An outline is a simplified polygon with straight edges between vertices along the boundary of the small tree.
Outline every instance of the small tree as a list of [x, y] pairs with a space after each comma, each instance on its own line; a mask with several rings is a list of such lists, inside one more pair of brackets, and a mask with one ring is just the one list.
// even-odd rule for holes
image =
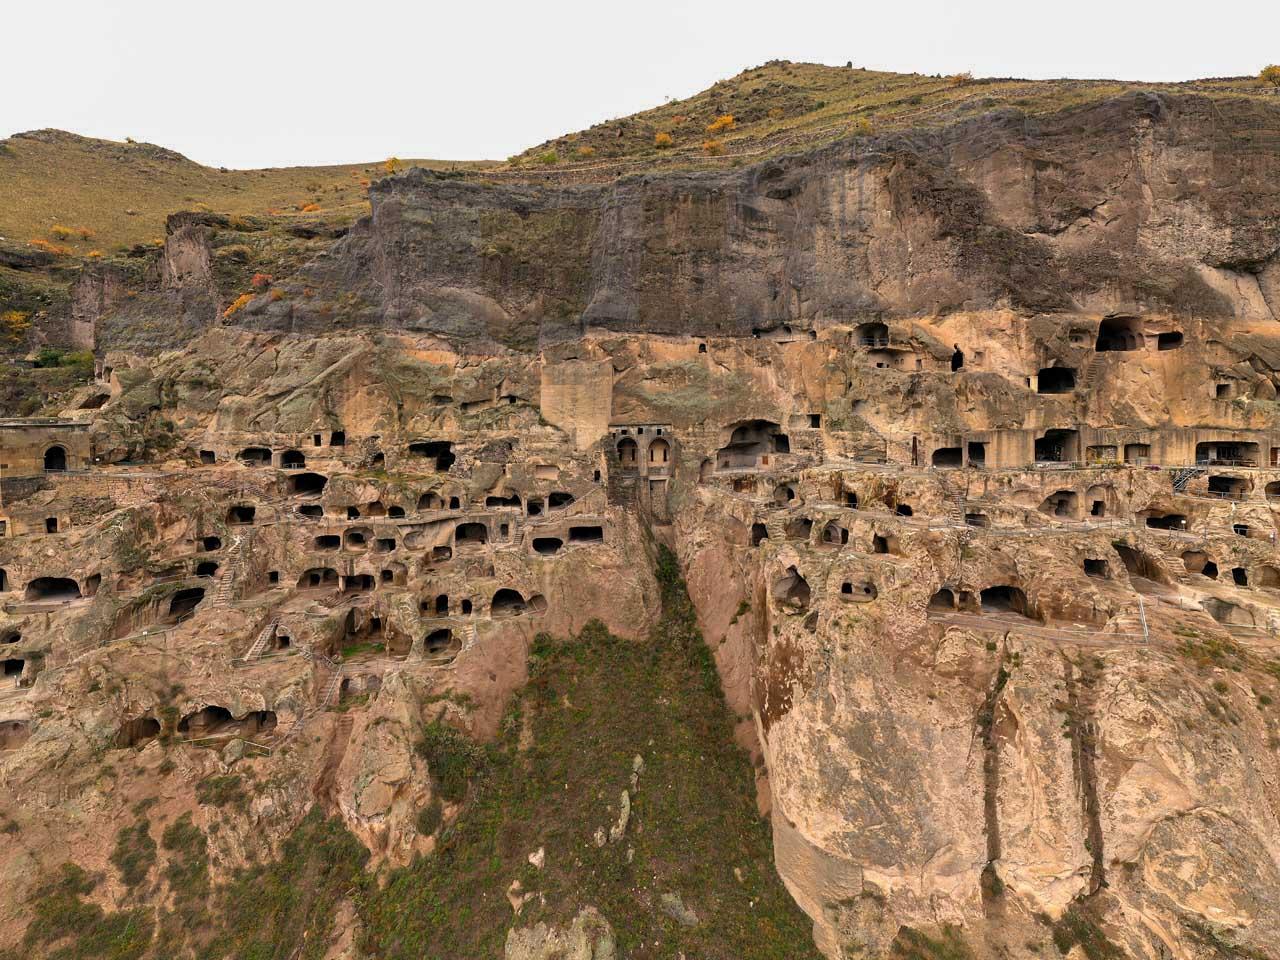
[[1280, 87], [1280, 65], [1267, 65], [1260, 71], [1259, 78], [1264, 82], [1276, 87]]
[[403, 165], [401, 161], [395, 157], [389, 157], [383, 164], [383, 168], [387, 175], [393, 175], [402, 169]]
[[654, 146], [658, 149], [667, 149], [673, 146], [674, 142], [673, 138], [670, 133], [662, 132], [655, 133]]
[[951, 75], [947, 79], [951, 86], [957, 87], [966, 85], [974, 79], [971, 72], [965, 71]]

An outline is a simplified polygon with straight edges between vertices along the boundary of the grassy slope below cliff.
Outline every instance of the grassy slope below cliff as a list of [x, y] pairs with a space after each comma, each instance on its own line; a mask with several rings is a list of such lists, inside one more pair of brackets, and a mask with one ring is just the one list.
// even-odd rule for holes
[[[384, 959], [501, 957], [510, 926], [567, 920], [590, 903], [613, 924], [621, 955], [634, 960], [685, 957], [770, 960], [816, 958], [809, 922], [792, 902], [774, 872], [769, 826], [756, 815], [754, 781], [748, 757], [733, 743], [731, 718], [673, 557], [664, 551], [659, 563], [665, 617], [647, 643], [615, 638], [596, 623], [571, 640], [538, 638], [529, 684], [514, 703], [498, 742], [482, 747], [438, 725], [424, 731], [422, 744], [439, 791], [462, 802], [459, 813], [441, 826], [438, 807], [424, 810], [420, 828], [439, 832], [437, 851], [378, 880], [365, 868], [366, 853], [336, 820], [306, 817], [274, 863], [251, 866], [223, 885], [210, 880], [207, 837], [186, 816], [164, 826], [147, 823], [144, 805], [136, 823], [123, 826], [114, 863], [132, 892], [118, 910], [104, 911], [90, 900], [98, 882], [69, 863], [54, 873], [29, 906], [33, 919], [24, 944], [0, 959], [40, 956], [62, 960], [169, 958], [276, 960], [322, 957], [340, 900], [354, 898], [366, 955]], [[644, 759], [625, 835], [597, 847], [594, 833], [613, 825], [637, 755]], [[533, 896], [515, 919], [506, 892], [515, 878]], [[221, 801], [205, 790], [201, 801], [236, 807], [236, 789], [220, 789]], [[526, 857], [544, 848], [545, 864], [537, 870]]]

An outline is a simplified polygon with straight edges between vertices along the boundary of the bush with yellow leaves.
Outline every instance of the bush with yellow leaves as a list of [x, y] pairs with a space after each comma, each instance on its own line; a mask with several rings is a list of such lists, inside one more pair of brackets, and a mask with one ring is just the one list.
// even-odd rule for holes
[[705, 154], [709, 156], [719, 156], [725, 154], [725, 147], [723, 142], [717, 139], [707, 139], [702, 144], [702, 149]]
[[1264, 82], [1276, 87], [1280, 87], [1280, 65], [1273, 65], [1264, 66], [1259, 75], [1259, 79]]
[[947, 79], [951, 86], [956, 87], [965, 85], [973, 80], [972, 72], [965, 71], [951, 75]]
[[586, 159], [594, 157], [596, 153], [596, 149], [590, 145], [582, 145], [577, 148], [576, 153], [579, 158]]
[[718, 134], [736, 128], [736, 122], [735, 117], [731, 114], [726, 114], [718, 117], [710, 124], [706, 128], [706, 132], [713, 137]]
[[667, 149], [673, 147], [674, 140], [670, 133], [663, 132], [657, 132], [654, 138], [654, 146], [658, 149]]
[[222, 317], [229, 318], [241, 310], [251, 302], [254, 294], [246, 293], [237, 297], [223, 312]]

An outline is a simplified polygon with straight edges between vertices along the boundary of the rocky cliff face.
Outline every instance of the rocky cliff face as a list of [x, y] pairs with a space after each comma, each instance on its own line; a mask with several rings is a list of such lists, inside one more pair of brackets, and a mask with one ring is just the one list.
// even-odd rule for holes
[[1034, 311], [1159, 312], [1179, 315], [1273, 319], [1280, 274], [1274, 261], [1279, 220], [1274, 142], [1280, 127], [1280, 109], [1258, 101], [1215, 101], [1193, 96], [1136, 94], [1036, 120], [1008, 110], [927, 133], [872, 137], [725, 173], [626, 177], [612, 183], [546, 186], [467, 183], [420, 170], [379, 182], [370, 190], [374, 213], [331, 253], [304, 270], [293, 288], [324, 292], [308, 302], [259, 303], [253, 322], [271, 329], [322, 331], [336, 318], [523, 348], [596, 329], [669, 334], [746, 336], [790, 326], [807, 330], [866, 316], [904, 317], [1003, 307]]
[[[22, 497], [5, 497], [3, 648], [15, 686], [0, 698], [0, 780], [17, 800], [8, 814], [32, 843], [0, 851], [9, 882], [3, 928], [17, 943], [42, 875], [73, 852], [106, 875], [118, 818], [153, 796], [168, 822], [191, 812], [216, 841], [216, 873], [276, 851], [311, 806], [334, 813], [383, 866], [433, 856], [469, 807], [444, 785], [448, 759], [415, 747], [426, 724], [493, 738], [544, 634], [580, 633], [591, 619], [646, 644], [660, 609], [649, 558], [656, 542], [674, 548], [772, 828], [776, 868], [828, 957], [1271, 957], [1280, 929], [1280, 818], [1273, 797], [1280, 774], [1280, 558], [1276, 546], [1280, 478], [1276, 108], [1255, 100], [1138, 94], [1035, 120], [1005, 111], [925, 133], [870, 137], [741, 169], [549, 186], [404, 173], [374, 185], [372, 216], [208, 331], [215, 238], [198, 221], [176, 221], [147, 295], [131, 301], [105, 279], [77, 299], [114, 351], [67, 414], [91, 420], [97, 464], [89, 473], [30, 477]], [[508, 956], [649, 954], [623, 921], [576, 892], [559, 916], [523, 917], [559, 895], [532, 861], [490, 893], [512, 903]], [[731, 897], [703, 889], [667, 908], [669, 944], [726, 910]], [[258, 786], [238, 819], [191, 795], [243, 770]], [[191, 321], [166, 352], [137, 346], [167, 308]], [[333, 957], [405, 947], [373, 935], [335, 939]], [[588, 832], [544, 854], [552, 863], [609, 842]], [[385, 921], [356, 897], [344, 909], [372, 930]]]

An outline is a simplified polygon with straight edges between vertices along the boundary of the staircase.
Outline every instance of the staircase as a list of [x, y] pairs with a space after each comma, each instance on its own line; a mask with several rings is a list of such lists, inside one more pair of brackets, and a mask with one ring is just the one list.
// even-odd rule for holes
[[1172, 488], [1174, 492], [1182, 492], [1188, 486], [1192, 479], [1206, 472], [1204, 468], [1196, 466], [1177, 468], [1172, 475]]
[[236, 576], [243, 564], [243, 548], [242, 541], [237, 539], [227, 553], [217, 579], [210, 604], [213, 608], [227, 606], [233, 595], [234, 585]]
[[319, 710], [327, 709], [330, 704], [335, 701], [339, 692], [344, 675], [343, 665], [339, 664], [332, 674], [321, 695], [317, 708]]
[[1077, 380], [1078, 389], [1090, 390], [1095, 386], [1101, 366], [1098, 352], [1090, 354], [1083, 367]]
[[253, 644], [249, 649], [244, 658], [246, 660], [254, 660], [261, 656], [270, 642], [274, 638], [279, 619], [272, 619], [260, 632]]
[[962, 494], [947, 494], [944, 506], [947, 519], [952, 525], [965, 526], [966, 507], [965, 498]]

